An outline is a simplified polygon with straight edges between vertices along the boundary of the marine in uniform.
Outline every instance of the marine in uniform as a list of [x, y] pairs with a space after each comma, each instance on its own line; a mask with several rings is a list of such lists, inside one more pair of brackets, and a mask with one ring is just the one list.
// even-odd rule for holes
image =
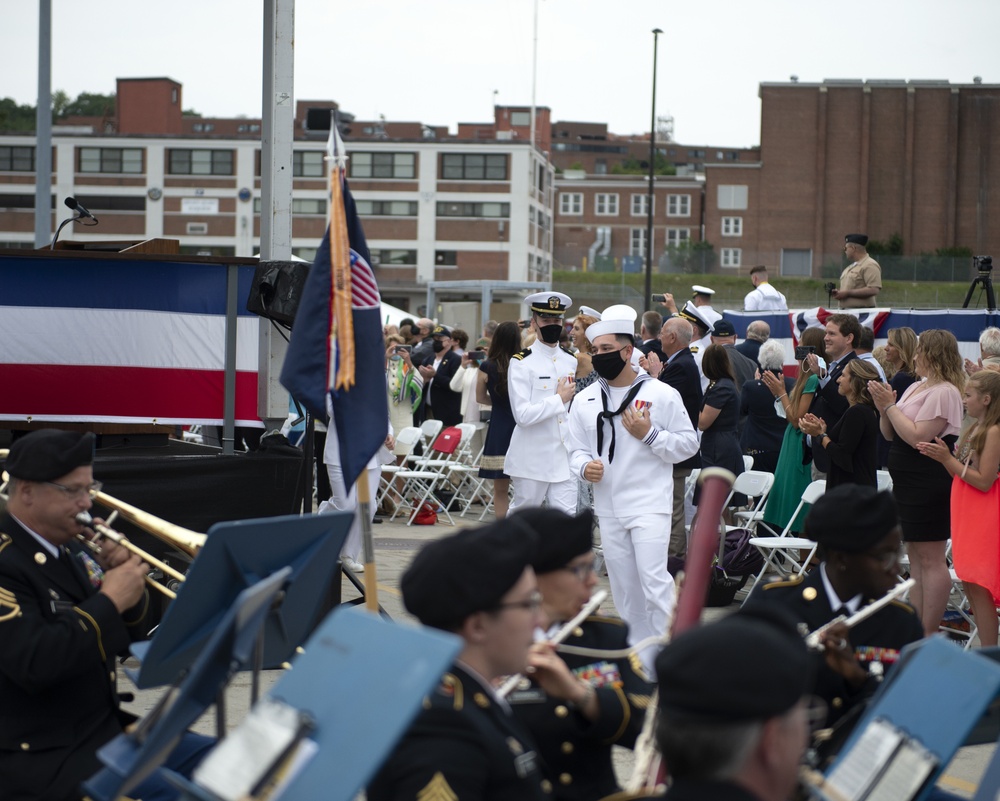
[[796, 787], [799, 765], [808, 741], [806, 694], [810, 691], [812, 674], [810, 657], [791, 617], [780, 609], [744, 609], [721, 620], [683, 632], [664, 648], [656, 661], [659, 685], [657, 741], [672, 783], [666, 793], [667, 801], [787, 801]]
[[[804, 523], [805, 535], [820, 544], [821, 565], [807, 576], [784, 581], [777, 581], [754, 588], [746, 605], [776, 605], [792, 612], [806, 635], [841, 615], [848, 616], [885, 595], [898, 581], [902, 541], [895, 503], [890, 493], [859, 485], [841, 485], [824, 494], [814, 505]], [[829, 705], [827, 724], [832, 725], [853, 708], [861, 704], [874, 692], [883, 673], [898, 660], [900, 648], [922, 638], [923, 630], [914, 608], [895, 600], [846, 632], [846, 626], [830, 631], [824, 639], [824, 652], [813, 655], [817, 666], [816, 694]]]
[[[533, 563], [542, 597], [547, 630], [538, 630], [539, 641], [529, 658], [534, 672], [507, 696], [516, 716], [535, 738], [553, 788], [552, 797], [571, 801], [603, 798], [619, 790], [612, 762], [612, 745], [632, 748], [642, 727], [652, 688], [635, 657], [569, 654], [548, 642], [585, 607], [597, 582], [592, 544], [593, 516], [589, 510], [574, 518], [556, 510], [537, 508], [520, 511], [514, 515], [542, 532]], [[562, 645], [606, 653], [628, 649], [628, 628], [622, 620], [593, 614], [571, 630]]]
[[569, 472], [567, 438], [567, 411], [574, 396], [574, 378], [577, 368], [576, 357], [559, 346], [565, 312], [572, 302], [567, 295], [557, 292], [539, 292], [525, 298], [531, 313], [531, 327], [536, 336], [534, 344], [514, 355], [508, 367], [508, 390], [515, 426], [504, 462], [504, 471], [512, 478], [513, 498], [510, 509], [539, 506], [547, 500], [549, 506], [573, 514], [577, 509], [577, 482]]
[[831, 293], [832, 297], [838, 299], [842, 309], [871, 308], [876, 306], [876, 298], [882, 287], [881, 269], [878, 263], [868, 255], [866, 248], [868, 241], [867, 234], [847, 234], [845, 238], [845, 252], [848, 258], [854, 260], [843, 270], [840, 280], [840, 288]]
[[535, 627], [539, 624], [541, 600], [531, 565], [536, 534], [526, 526], [509, 518], [478, 529], [467, 529], [428, 544], [418, 553], [400, 582], [405, 607], [425, 625], [457, 634], [463, 641], [459, 656], [367, 789], [368, 801], [528, 801], [548, 798], [539, 758], [530, 736], [495, 691], [492, 683], [502, 676], [525, 672]]
[[[79, 784], [101, 768], [95, 752], [136, 719], [120, 710], [114, 659], [134, 640], [144, 635], [148, 598], [143, 579], [149, 567], [118, 545], [104, 542], [99, 553], [89, 556], [75, 538], [84, 531], [75, 516], [91, 508], [91, 493], [95, 488], [92, 470], [95, 435], [42, 429], [15, 441], [4, 466], [10, 477], [8, 506], [0, 518], [0, 792], [7, 801], [80, 799]], [[155, 775], [135, 790], [145, 799], [173, 798], [178, 792]], [[199, 737], [184, 754], [196, 762], [214, 741]]]
[[[602, 320], [589, 326], [586, 333], [596, 350], [591, 359], [600, 379], [577, 395], [570, 413], [571, 468], [574, 475], [594, 484], [594, 510], [600, 520], [602, 546], [616, 608], [629, 627], [632, 643], [664, 634], [674, 595], [674, 585], [666, 564], [671, 529], [672, 493], [649, 490], [650, 482], [656, 482], [676, 464], [698, 453], [698, 437], [677, 390], [643, 372], [638, 372], [630, 365], [635, 311], [627, 307], [619, 307], [629, 315], [611, 316], [612, 309], [605, 310]], [[653, 648], [641, 654], [648, 673], [652, 673]]]

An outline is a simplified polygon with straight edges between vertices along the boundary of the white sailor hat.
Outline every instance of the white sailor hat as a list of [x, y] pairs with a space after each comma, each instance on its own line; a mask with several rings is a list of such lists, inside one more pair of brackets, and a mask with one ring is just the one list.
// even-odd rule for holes
[[637, 316], [636, 310], [630, 306], [623, 304], [616, 304], [605, 309], [601, 314], [599, 321], [589, 326], [586, 330], [586, 336], [592, 344], [596, 337], [608, 334], [625, 334], [630, 336], [634, 335]]
[[711, 296], [715, 294], [715, 290], [704, 286], [698, 285], [692, 285], [693, 296], [702, 295], [706, 295]]
[[571, 298], [564, 293], [553, 291], [545, 291], [528, 295], [524, 300], [532, 313], [548, 316], [563, 316], [572, 302]]
[[711, 333], [713, 330], [713, 325], [703, 316], [698, 307], [694, 305], [690, 300], [683, 307], [675, 316], [681, 317], [694, 324], [701, 326], [706, 332]]
[[579, 314], [589, 316], [595, 318], [595, 320], [600, 321], [602, 318], [602, 313], [593, 308], [585, 305], [580, 306]]

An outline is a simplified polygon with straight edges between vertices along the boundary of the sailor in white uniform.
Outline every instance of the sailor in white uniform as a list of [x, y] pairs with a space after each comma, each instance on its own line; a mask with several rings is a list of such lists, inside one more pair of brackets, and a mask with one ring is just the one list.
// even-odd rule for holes
[[[670, 474], [673, 465], [694, 455], [699, 449], [698, 436], [677, 390], [631, 367], [635, 311], [615, 317], [608, 308], [600, 320], [586, 329], [596, 351], [591, 358], [600, 379], [576, 395], [570, 414], [570, 466], [574, 475], [594, 484], [594, 511], [600, 520], [601, 540], [616, 609], [630, 628], [631, 642], [664, 634], [674, 598], [674, 583], [666, 568], [671, 525], [672, 493], [649, 490], [660, 476]], [[640, 655], [649, 670], [657, 649], [652, 646]]]
[[689, 348], [693, 355], [701, 375], [702, 391], [706, 390], [709, 383], [702, 372], [701, 365], [705, 350], [712, 342], [711, 338], [714, 322], [709, 322], [704, 313], [705, 307], [697, 307], [689, 300], [676, 315], [691, 322], [694, 328], [694, 337]]
[[569, 472], [567, 437], [567, 413], [575, 392], [574, 379], [578, 363], [573, 355], [559, 346], [565, 312], [573, 301], [563, 293], [549, 291], [536, 293], [525, 298], [531, 314], [531, 327], [536, 336], [535, 343], [512, 357], [508, 369], [508, 390], [515, 426], [504, 464], [504, 470], [512, 479], [513, 499], [509, 510], [542, 505], [546, 498], [550, 507], [575, 515], [577, 499], [577, 481]]
[[698, 308], [702, 317], [709, 323], [709, 327], [714, 326], [715, 322], [722, 318], [722, 314], [714, 309], [712, 305], [715, 290], [701, 285], [693, 285], [692, 290], [693, 294], [691, 304]]
[[787, 311], [787, 301], [785, 296], [768, 282], [767, 266], [759, 265], [750, 270], [750, 280], [755, 288], [745, 296], [744, 305], [744, 311]]

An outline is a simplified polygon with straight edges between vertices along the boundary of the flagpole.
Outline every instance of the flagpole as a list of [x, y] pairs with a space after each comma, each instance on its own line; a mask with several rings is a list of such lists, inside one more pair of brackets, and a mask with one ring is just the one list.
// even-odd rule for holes
[[377, 589], [376, 566], [374, 559], [373, 535], [370, 509], [371, 505], [370, 488], [366, 469], [356, 483], [358, 501], [362, 527], [362, 555], [364, 566], [365, 606], [368, 611], [378, 614], [379, 608]]

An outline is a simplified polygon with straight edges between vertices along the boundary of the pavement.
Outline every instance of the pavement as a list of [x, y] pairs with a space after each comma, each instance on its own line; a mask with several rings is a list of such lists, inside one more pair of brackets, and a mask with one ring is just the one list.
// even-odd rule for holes
[[[479, 525], [478, 517], [483, 508], [475, 505], [465, 519], [453, 514], [457, 525], [453, 528], [440, 514], [437, 524], [429, 526], [407, 525], [402, 515], [392, 522], [388, 520], [372, 526], [376, 573], [376, 592], [379, 605], [393, 620], [415, 620], [403, 607], [399, 585], [400, 579], [414, 556], [425, 543], [449, 535], [461, 527]], [[995, 749], [995, 744], [962, 748], [939, 781], [939, 786], [961, 798], [972, 798]], [[237, 675], [226, 690], [227, 730], [231, 730], [242, 721], [251, 705], [251, 678], [249, 672]], [[125, 705], [126, 709], [142, 717], [163, 697], [164, 689], [137, 691], [123, 672], [119, 669], [119, 687], [121, 692], [133, 692], [136, 700]], [[615, 766], [620, 778], [625, 779], [630, 775], [633, 761], [631, 751], [615, 747]], [[215, 709], [206, 713], [192, 728], [201, 733], [214, 735], [216, 731]], [[601, 607], [601, 614], [617, 616], [606, 575], [599, 575], [599, 587], [608, 591], [608, 598]], [[726, 608], [705, 608], [701, 622], [709, 622], [738, 609], [738, 602]], [[362, 596], [345, 576], [342, 583], [342, 602], [360, 601]], [[260, 692], [264, 695], [282, 674], [280, 670], [263, 671], [260, 682]], [[492, 521], [492, 515], [488, 515], [485, 522]]]

